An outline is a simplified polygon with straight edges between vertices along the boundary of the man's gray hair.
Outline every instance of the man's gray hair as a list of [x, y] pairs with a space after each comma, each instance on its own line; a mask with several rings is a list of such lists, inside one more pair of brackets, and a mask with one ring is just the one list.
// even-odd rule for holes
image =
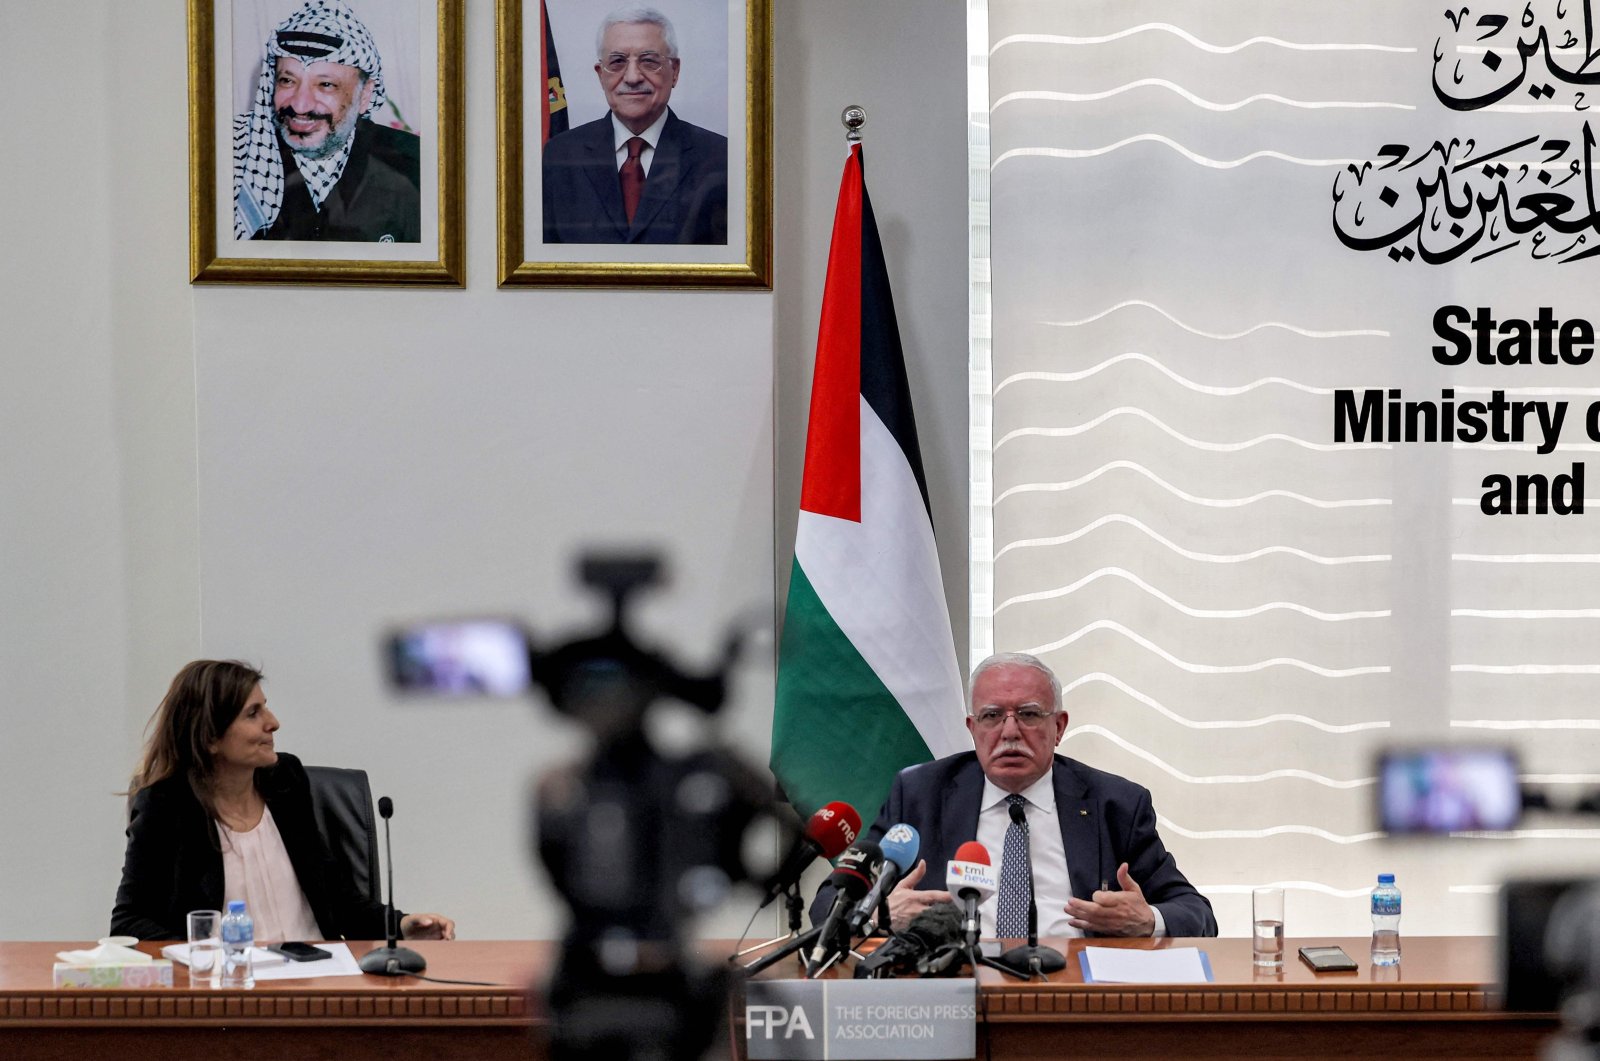
[[660, 28], [666, 47], [667, 58], [678, 58], [678, 50], [675, 31], [669, 19], [657, 9], [646, 6], [626, 6], [613, 11], [602, 20], [596, 39], [597, 58], [603, 61], [605, 57], [604, 48], [604, 39], [606, 32], [611, 26], [619, 24], [652, 24]]
[[971, 696], [981, 675], [992, 669], [1003, 666], [1022, 666], [1036, 670], [1048, 678], [1052, 693], [1052, 712], [1062, 711], [1062, 691], [1060, 681], [1048, 665], [1038, 658], [1030, 654], [1017, 652], [1003, 652], [993, 654], [978, 664], [970, 674], [967, 709], [969, 715], [976, 709]]

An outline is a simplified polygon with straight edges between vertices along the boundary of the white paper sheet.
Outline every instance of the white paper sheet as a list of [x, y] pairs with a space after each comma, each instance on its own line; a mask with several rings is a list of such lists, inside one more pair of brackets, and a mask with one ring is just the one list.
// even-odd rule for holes
[[[280, 955], [260, 947], [251, 947], [253, 965], [258, 970], [263, 967], [283, 963], [285, 959]], [[185, 966], [189, 965], [189, 944], [173, 944], [162, 948], [162, 956]]]
[[[361, 975], [361, 970], [348, 945], [342, 942], [326, 942], [313, 944], [330, 952], [332, 958], [309, 962], [288, 962], [276, 953], [253, 947], [254, 977], [257, 981], [267, 980], [304, 979], [337, 976]], [[163, 949], [163, 955], [187, 965], [188, 944], [176, 944]]]
[[342, 942], [324, 942], [313, 944], [330, 952], [334, 957], [313, 962], [294, 962], [284, 961], [279, 964], [254, 970], [257, 981], [358, 975], [362, 972], [348, 945]]
[[1208, 977], [1198, 948], [1186, 947], [1149, 950], [1097, 947], [1085, 947], [1091, 977], [1096, 982], [1129, 983], [1208, 983]]

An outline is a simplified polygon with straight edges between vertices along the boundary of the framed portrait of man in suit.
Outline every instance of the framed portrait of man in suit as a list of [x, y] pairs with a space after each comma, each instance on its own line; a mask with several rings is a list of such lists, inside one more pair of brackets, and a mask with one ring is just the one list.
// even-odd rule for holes
[[771, 26], [769, 0], [498, 0], [499, 276], [500, 285], [724, 287], [770, 287], [771, 202], [770, 97]]
[[190, 221], [191, 279], [195, 282], [461, 285], [464, 281], [462, 185], [462, 0], [188, 0], [190, 100]]

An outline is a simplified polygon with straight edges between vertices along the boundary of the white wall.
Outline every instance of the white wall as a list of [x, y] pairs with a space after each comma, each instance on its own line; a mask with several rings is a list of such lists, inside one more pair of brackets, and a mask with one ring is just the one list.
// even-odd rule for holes
[[777, 156], [776, 328], [780, 589], [786, 592], [799, 494], [812, 369], [827, 249], [846, 149], [839, 113], [849, 104], [862, 104], [869, 116], [863, 132], [866, 180], [883, 242], [907, 366], [959, 662], [967, 659], [967, 169], [965, 5], [957, 0], [777, 0], [775, 17]]
[[6, 146], [0, 202], [0, 369], [0, 806], [0, 937], [93, 937], [104, 931], [120, 862], [121, 802], [138, 730], [176, 664], [199, 652], [193, 373], [189, 290], [183, 282], [185, 245], [182, 11], [151, 12], [108, 3], [0, 6], [0, 90], [22, 106], [4, 107], [0, 135]]
[[[0, 281], [0, 453], [0, 733], [0, 938], [93, 939], [105, 927], [122, 857], [120, 789], [135, 759], [139, 732], [174, 669], [196, 655], [241, 656], [264, 665], [285, 748], [312, 761], [366, 766], [378, 791], [394, 796], [402, 904], [447, 910], [468, 937], [553, 936], [562, 922], [526, 848], [525, 784], [540, 769], [577, 749], [573, 730], [534, 704], [397, 703], [380, 686], [376, 641], [387, 621], [443, 613], [509, 611], [552, 637], [595, 618], [594, 602], [569, 579], [570, 560], [584, 544], [652, 544], [667, 550], [677, 581], [642, 609], [648, 631], [693, 661], [707, 660], [726, 621], [749, 608], [770, 616], [788, 568], [820, 289], [843, 148], [836, 113], [848, 101], [868, 106], [869, 179], [889, 255], [958, 636], [965, 635], [965, 213], [961, 4], [780, 1], [776, 4], [777, 290], [760, 294], [495, 290], [493, 8], [487, 1], [467, 4], [468, 289], [455, 292], [187, 286], [183, 6], [66, 0], [50, 5], [0, 4], [0, 89], [38, 105], [5, 108]], [[753, 760], [765, 762], [772, 688], [770, 645], [742, 673], [723, 730]], [[746, 907], [709, 929], [742, 928]]]

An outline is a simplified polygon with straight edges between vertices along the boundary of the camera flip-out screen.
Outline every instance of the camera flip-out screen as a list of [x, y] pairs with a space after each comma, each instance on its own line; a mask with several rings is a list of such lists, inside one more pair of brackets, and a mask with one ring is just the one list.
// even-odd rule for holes
[[1439, 747], [1385, 752], [1380, 758], [1378, 775], [1380, 826], [1391, 834], [1442, 834], [1465, 831], [1502, 831], [1514, 828], [1520, 819], [1522, 804], [1516, 759], [1509, 749], [1502, 747]]
[[530, 680], [530, 660], [526, 630], [516, 623], [494, 619], [477, 619], [453, 622], [435, 622], [411, 626], [394, 632], [387, 644], [393, 684], [406, 691], [442, 694], [520, 695], [527, 690]]

